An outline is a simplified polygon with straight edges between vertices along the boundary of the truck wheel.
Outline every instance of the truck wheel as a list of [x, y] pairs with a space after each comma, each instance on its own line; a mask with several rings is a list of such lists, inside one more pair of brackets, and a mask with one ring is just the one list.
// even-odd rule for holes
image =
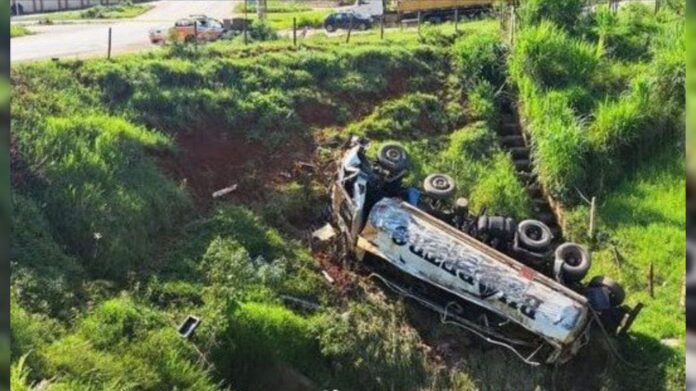
[[562, 262], [561, 269], [564, 280], [571, 282], [576, 282], [581, 280], [585, 277], [591, 266], [591, 259], [590, 254], [586, 251], [584, 247], [574, 243], [564, 243], [556, 249], [555, 254], [556, 262]]
[[612, 279], [608, 277], [602, 276], [597, 276], [592, 279], [588, 285], [590, 287], [597, 287], [606, 289], [609, 295], [610, 303], [613, 307], [619, 306], [622, 304], [625, 298], [625, 292], [621, 285]]
[[455, 182], [450, 176], [445, 174], [436, 173], [430, 175], [425, 178], [423, 187], [426, 194], [436, 200], [446, 199], [454, 195], [456, 188]]
[[552, 234], [548, 226], [542, 222], [537, 220], [529, 219], [519, 223], [517, 231], [519, 240], [521, 244], [531, 250], [545, 250], [551, 244]]
[[389, 143], [381, 146], [378, 152], [378, 156], [377, 156], [379, 164], [386, 169], [394, 173], [397, 173], [408, 168], [409, 164], [408, 155], [405, 149], [397, 144]]

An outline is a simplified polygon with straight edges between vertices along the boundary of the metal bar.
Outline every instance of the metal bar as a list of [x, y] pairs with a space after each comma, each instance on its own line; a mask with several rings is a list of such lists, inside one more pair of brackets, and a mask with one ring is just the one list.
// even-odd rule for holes
[[380, 39], [384, 40], [384, 16], [383, 14], [380, 18]]
[[459, 9], [455, 9], [454, 21], [455, 25], [455, 32], [458, 32], [459, 13]]
[[112, 29], [113, 28], [109, 27], [108, 34], [108, 44], [107, 59], [111, 59], [112, 43]]
[[295, 17], [293, 17], [293, 45], [296, 46], [297, 44], [297, 18]]
[[353, 15], [351, 14], [349, 22], [349, 27], [346, 39], [346, 43], [349, 43], [353, 26]]

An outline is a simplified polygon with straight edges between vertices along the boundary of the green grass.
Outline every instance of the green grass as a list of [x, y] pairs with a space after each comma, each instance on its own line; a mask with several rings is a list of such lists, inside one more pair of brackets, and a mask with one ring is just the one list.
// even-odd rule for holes
[[[377, 31], [355, 35], [347, 45], [344, 37], [311, 36], [295, 49], [287, 39], [244, 44], [222, 41], [193, 48], [180, 45], [148, 53], [72, 62], [26, 64], [13, 67], [13, 133], [21, 169], [14, 196], [16, 230], [13, 234], [12, 322], [23, 326], [13, 331], [12, 363], [18, 388], [48, 379], [54, 389], [274, 389], [280, 386], [265, 383], [280, 373], [300, 373], [321, 389], [552, 389], [553, 368], [530, 369], [502, 349], [481, 349], [469, 340], [472, 336], [445, 325], [366, 283], [341, 296], [324, 281], [317, 263], [300, 240], [320, 217], [328, 196], [324, 181], [287, 167], [294, 177], [284, 182], [267, 161], [293, 143], [307, 142], [316, 152], [291, 151], [292, 158], [327, 163], [351, 131], [373, 137], [372, 154], [381, 141], [398, 141], [408, 149], [415, 163], [407, 183], [417, 184], [434, 171], [450, 173], [458, 183], [458, 195], [470, 198], [473, 211], [528, 217], [530, 202], [514, 172], [510, 157], [501, 150], [494, 128], [500, 117], [497, 92], [508, 75], [496, 20], [462, 23], [457, 35], [452, 24], [421, 29], [389, 30], [382, 42]], [[665, 157], [628, 171], [600, 198], [599, 231], [616, 240], [631, 265], [615, 271], [607, 241], [599, 242], [594, 271], [610, 274], [628, 284], [630, 302], [641, 299], [651, 304], [635, 326], [634, 342], [621, 344], [622, 352], [638, 363], [668, 362], [666, 369], [637, 376], [614, 366], [594, 385], [626, 390], [617, 381], [668, 389], [684, 385], [678, 363], [683, 356], [662, 348], [657, 338], [680, 337], [679, 319], [666, 319], [674, 311], [676, 269], [666, 269], [671, 260], [683, 269], [683, 259], [677, 259], [678, 229], [682, 227], [683, 183], [676, 158]], [[594, 90], [575, 85], [548, 90], [521, 76], [516, 80], [542, 172], [564, 190], [574, 174], [585, 181], [580, 161], [589, 148], [583, 132], [592, 123], [604, 138], [632, 129], [616, 119], [626, 113], [616, 95], [600, 100], [585, 97]], [[209, 163], [185, 181], [171, 169], [197, 163], [176, 140], [197, 135], [245, 143], [256, 152], [239, 166], [217, 170]], [[211, 201], [206, 187], [203, 207], [192, 209], [190, 182], [206, 178], [216, 186], [215, 177], [241, 186], [229, 199]], [[654, 55], [674, 77], [652, 78], [665, 101], [679, 108], [673, 88], [679, 85], [678, 47]], [[436, 341], [454, 341], [463, 359], [454, 365], [433, 360], [426, 347]], [[624, 66], [599, 81], [589, 72], [592, 85], [631, 85], [636, 73], [649, 66]], [[204, 320], [190, 341], [176, 335], [176, 326], [190, 313]], [[654, 301], [649, 302], [640, 280], [652, 260], [659, 280]], [[560, 370], [564, 381], [594, 376], [576, 369], [589, 362], [581, 360]], [[284, 303], [283, 294], [320, 304], [314, 313]], [[583, 123], [577, 119], [577, 106], [599, 115]], [[581, 227], [586, 213], [580, 207], [572, 212]], [[247, 150], [220, 152], [224, 162]]]
[[[304, 11], [299, 10], [293, 11], [270, 13], [266, 15], [266, 22], [273, 28], [279, 30], [287, 30], [293, 28], [293, 19], [296, 19], [297, 24], [297, 28], [302, 28], [306, 27], [313, 28], [322, 28], [325, 18], [333, 11], [329, 10], [308, 10]], [[257, 19], [256, 15], [248, 15], [252, 21]]]
[[[641, 343], [622, 341], [622, 354], [637, 365], [647, 365], [652, 369], [645, 372], [633, 372], [618, 363], [609, 370], [619, 370], [625, 388], [676, 389], [683, 385], [683, 375], [685, 319], [684, 307], [680, 304], [685, 264], [685, 165], [682, 147], [673, 147], [659, 153], [636, 168], [635, 172], [625, 177], [615, 189], [599, 200], [597, 232], [599, 242], [593, 254], [593, 264], [589, 278], [595, 275], [606, 275], [620, 282], [627, 292], [627, 303], [634, 305], [639, 302], [645, 303], [645, 307], [631, 329]], [[677, 339], [682, 347], [676, 349], [664, 347], [658, 343], [663, 339]], [[648, 277], [651, 263], [654, 269], [654, 298], [650, 296]], [[578, 228], [586, 233], [587, 219], [581, 219]], [[618, 262], [614, 250], [618, 250]], [[585, 209], [582, 216], [587, 217]]]
[[23, 20], [56, 21], [64, 21], [86, 19], [127, 19], [136, 17], [154, 8], [154, 5], [144, 4], [127, 4], [123, 5], [103, 6], [98, 5], [84, 10], [64, 11], [54, 12], [44, 15], [30, 16], [23, 18]]
[[[312, 10], [306, 2], [272, 0], [268, 0], [266, 9], [267, 13], [294, 13]], [[256, 13], [256, 5], [255, 3], [247, 5], [245, 2], [241, 2], [234, 7], [234, 11], [239, 14], [247, 12], [252, 13]]]
[[15, 38], [32, 34], [31, 30], [22, 25], [15, 24], [11, 24], [10, 27], [10, 36], [11, 38]]

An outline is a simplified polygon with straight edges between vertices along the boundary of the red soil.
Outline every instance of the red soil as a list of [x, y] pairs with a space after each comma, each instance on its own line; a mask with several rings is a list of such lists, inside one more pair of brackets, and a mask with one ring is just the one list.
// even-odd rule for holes
[[159, 162], [163, 169], [175, 179], [190, 189], [197, 204], [204, 208], [210, 205], [213, 200], [212, 193], [223, 188], [237, 185], [236, 190], [220, 198], [241, 201], [257, 201], [263, 199], [264, 189], [271, 188], [291, 181], [307, 167], [303, 163], [312, 161], [315, 148], [311, 140], [304, 140], [299, 137], [293, 137], [286, 143], [276, 148], [268, 148], [261, 142], [247, 140], [225, 130], [205, 129], [178, 134], [174, 139], [178, 151], [160, 156]]

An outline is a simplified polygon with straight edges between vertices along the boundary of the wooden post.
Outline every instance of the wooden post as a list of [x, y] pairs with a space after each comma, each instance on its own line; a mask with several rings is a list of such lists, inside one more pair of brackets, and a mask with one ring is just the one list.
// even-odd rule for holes
[[197, 25], [198, 27], [198, 22], [194, 20], [194, 25], [193, 23], [194, 29], [194, 40], [193, 38], [194, 45], [197, 51], [198, 35], [198, 30]]
[[248, 0], [244, 0], [245, 8], [244, 6], [245, 12], [245, 19], [243, 28], [244, 42], [245, 45], [248, 44], [248, 38], [247, 34], [248, 24]]
[[418, 34], [420, 37], [421, 31], [421, 11], [418, 11], [417, 17], [418, 17], [417, 25], [418, 27]]
[[458, 11], [460, 10], [456, 9], [455, 8], [454, 20], [455, 28], [455, 32], [458, 32], [459, 13]]
[[111, 60], [110, 59], [111, 57], [112, 43], [112, 29], [113, 28], [109, 27], [108, 34], [108, 44], [107, 59]]
[[588, 236], [590, 240], [594, 239], [595, 222], [596, 210], [596, 197], [593, 196], [591, 199], [590, 214], [590, 219], [589, 223]]
[[353, 15], [351, 14], [349, 22], [349, 27], [346, 39], [346, 43], [349, 43], [353, 26]]
[[293, 17], [293, 46], [297, 46], [297, 18], [295, 17]]
[[654, 266], [652, 262], [650, 263], [649, 274], [649, 289], [650, 297], [654, 299]]
[[384, 40], [384, 16], [383, 14], [380, 18], [380, 39]]

